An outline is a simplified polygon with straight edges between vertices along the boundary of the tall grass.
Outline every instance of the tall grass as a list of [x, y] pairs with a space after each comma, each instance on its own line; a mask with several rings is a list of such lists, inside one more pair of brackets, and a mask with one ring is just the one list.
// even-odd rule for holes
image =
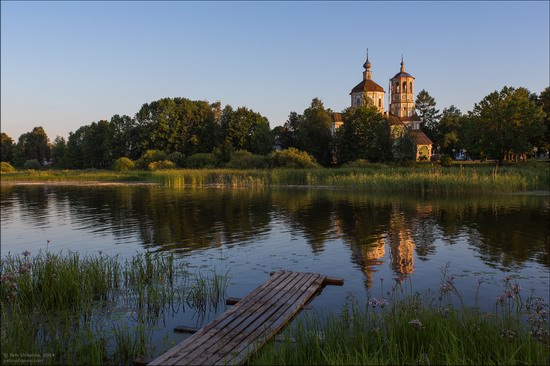
[[165, 318], [167, 311], [175, 312], [185, 304], [200, 314], [205, 311], [203, 304], [216, 302], [216, 306], [224, 301], [227, 279], [214, 272], [203, 284], [203, 291], [190, 296], [192, 289], [189, 283], [204, 280], [205, 274], [190, 275], [185, 262], [177, 261], [170, 255], [148, 253], [138, 254], [124, 261], [115, 256], [84, 257], [72, 252], [56, 254], [41, 252], [33, 257], [27, 251], [20, 255], [8, 255], [3, 258], [0, 279], [2, 364], [37, 362], [26, 358], [10, 359], [10, 355], [42, 355], [39, 363], [50, 364], [129, 364], [139, 355], [151, 355], [155, 347], [152, 343], [153, 332]]
[[178, 188], [189, 187], [208, 187], [257, 188], [283, 186], [326, 186], [376, 192], [413, 192], [439, 194], [484, 193], [508, 193], [532, 190], [547, 190], [550, 185], [550, 165], [542, 162], [535, 162], [528, 164], [519, 164], [502, 167], [491, 165], [464, 165], [456, 164], [448, 168], [429, 163], [406, 167], [397, 165], [371, 164], [361, 168], [315, 169], [283, 169], [247, 170], [225, 169], [194, 169], [116, 172], [108, 171], [37, 171], [2, 174], [2, 181], [131, 181], [154, 182], [170, 187]]
[[283, 333], [283, 342], [269, 344], [250, 360], [248, 364], [285, 365], [295, 364], [306, 365], [369, 365], [376, 364], [399, 365], [403, 364], [473, 365], [547, 364], [550, 356], [548, 305], [540, 298], [530, 297], [523, 301], [520, 295], [521, 287], [509, 278], [504, 279], [504, 294], [497, 297], [494, 313], [480, 313], [476, 307], [468, 307], [463, 304], [459, 291], [455, 288], [452, 276], [444, 275], [439, 290], [421, 295], [408, 290], [402, 279], [397, 276], [392, 291], [377, 298], [371, 297], [361, 306], [353, 297], [349, 298], [340, 315], [307, 315], [294, 326]]

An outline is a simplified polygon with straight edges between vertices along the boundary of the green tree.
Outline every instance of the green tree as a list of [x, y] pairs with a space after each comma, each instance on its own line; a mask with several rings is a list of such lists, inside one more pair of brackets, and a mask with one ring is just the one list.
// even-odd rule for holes
[[392, 144], [389, 124], [382, 114], [379, 113], [375, 107], [367, 107], [363, 106], [348, 110], [344, 117], [344, 125], [339, 129], [337, 149], [338, 153], [337, 160], [339, 164], [344, 164], [355, 160], [362, 159], [372, 162], [383, 162], [392, 159]]
[[127, 115], [121, 115], [116, 114], [111, 118], [110, 123], [112, 131], [112, 154], [114, 159], [122, 157], [129, 157], [135, 159], [139, 158], [143, 152], [139, 147], [143, 144], [140, 140], [140, 132], [135, 120]]
[[224, 138], [224, 150], [229, 154], [229, 158], [233, 152], [239, 150], [246, 150], [254, 154], [267, 155], [272, 149], [273, 143], [273, 139], [267, 118], [245, 107], [241, 107], [234, 111], [230, 108], [226, 107], [222, 113], [221, 122], [222, 133]]
[[34, 127], [32, 131], [22, 134], [19, 138], [15, 150], [15, 159], [19, 165], [23, 165], [28, 160], [36, 159], [40, 165], [43, 165], [50, 160], [50, 152], [49, 139], [46, 133], [42, 127]]
[[440, 148], [439, 152], [451, 155], [453, 153], [453, 149], [456, 151], [463, 148], [460, 142], [459, 136], [460, 124], [462, 114], [460, 110], [453, 105], [452, 104], [449, 108], [444, 108], [441, 119], [437, 127], [435, 139], [437, 142], [433, 143]]
[[184, 98], [165, 98], [143, 105], [136, 115], [135, 119], [138, 127], [137, 131], [139, 136], [140, 145], [138, 150], [143, 151], [153, 149], [161, 150], [167, 153], [179, 152], [187, 156], [202, 152], [211, 152], [218, 142], [219, 134], [219, 103], [210, 104], [205, 101], [194, 101]]
[[540, 94], [537, 99], [537, 103], [542, 109], [545, 114], [544, 121], [545, 127], [545, 131], [544, 135], [536, 141], [534, 141], [534, 144], [537, 148], [539, 153], [546, 152], [550, 151], [550, 87], [546, 87]]
[[13, 139], [5, 133], [3, 131], [0, 135], [0, 161], [5, 162], [13, 162], [13, 154], [15, 145]]
[[415, 103], [415, 107], [421, 120], [421, 129], [435, 144], [439, 143], [436, 141], [437, 135], [437, 129], [441, 115], [439, 114], [439, 110], [435, 108], [436, 104], [435, 100], [426, 90], [421, 90], [418, 94]]
[[499, 92], [495, 91], [487, 96], [478, 104], [474, 106], [471, 116], [480, 131], [483, 151], [487, 156], [498, 159], [500, 165], [508, 154], [525, 154], [532, 150], [532, 142], [544, 134], [546, 128], [544, 124], [544, 110], [533, 101], [528, 90], [524, 88], [505, 87]]
[[325, 108], [321, 100], [314, 97], [309, 108], [305, 109], [303, 115], [299, 118], [295, 119], [296, 126], [295, 130], [297, 142], [296, 143], [298, 149], [306, 152], [314, 157], [317, 162], [324, 166], [329, 166], [332, 162], [332, 156], [333, 146], [331, 127], [331, 112]]
[[51, 145], [51, 151], [52, 165], [57, 168], [67, 168], [66, 156], [67, 144], [64, 138], [60, 136], [56, 136], [56, 137]]

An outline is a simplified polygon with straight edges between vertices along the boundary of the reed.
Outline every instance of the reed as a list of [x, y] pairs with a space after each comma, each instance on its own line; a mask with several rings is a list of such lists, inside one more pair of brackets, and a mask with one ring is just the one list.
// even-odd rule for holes
[[118, 182], [131, 181], [152, 182], [175, 188], [227, 187], [232, 188], [259, 188], [285, 186], [336, 187], [373, 192], [412, 192], [436, 194], [436, 195], [474, 193], [509, 193], [533, 190], [547, 190], [550, 185], [550, 165], [541, 161], [527, 164], [522, 163], [501, 167], [479, 164], [456, 164], [448, 168], [429, 163], [406, 167], [388, 164], [372, 164], [359, 168], [276, 169], [241, 170], [233, 169], [193, 169], [115, 172], [111, 171], [30, 171], [2, 174], [2, 180], [6, 182], [15, 181], [43, 181], [47, 182], [62, 181], [101, 181]]
[[283, 333], [283, 342], [274, 342], [262, 349], [250, 360], [248, 364], [284, 365], [288, 364], [317, 365], [426, 364], [467, 365], [508, 364], [546, 364], [550, 356], [550, 344], [548, 306], [541, 298], [530, 297], [523, 302], [520, 297], [521, 287], [508, 277], [504, 280], [504, 292], [496, 300], [494, 312], [482, 313], [475, 307], [463, 306], [460, 293], [454, 285], [454, 277], [445, 275], [437, 292], [428, 292], [422, 295], [412, 293], [400, 277], [396, 277], [392, 290], [378, 298], [370, 297], [363, 306], [351, 296], [339, 315], [307, 314], [292, 327]]
[[[7, 254], [2, 260], [0, 280], [2, 363], [37, 363], [21, 356], [17, 359], [10, 359], [10, 355], [42, 355], [39, 363], [50, 364], [129, 364], [140, 355], [151, 355], [155, 347], [152, 343], [154, 330], [159, 328], [164, 321], [167, 310], [174, 312], [185, 305], [199, 314], [205, 311], [197, 303], [217, 305], [223, 303], [227, 282], [227, 274], [222, 276], [214, 272], [208, 275], [190, 273], [186, 262], [175, 260], [173, 256], [157, 253], [140, 253], [123, 261], [116, 256], [85, 256], [72, 252], [54, 254], [42, 251], [32, 257], [26, 250], [22, 255]], [[195, 295], [195, 302], [185, 302], [185, 295], [192, 292], [190, 283], [201, 282], [201, 292], [204, 296]]]

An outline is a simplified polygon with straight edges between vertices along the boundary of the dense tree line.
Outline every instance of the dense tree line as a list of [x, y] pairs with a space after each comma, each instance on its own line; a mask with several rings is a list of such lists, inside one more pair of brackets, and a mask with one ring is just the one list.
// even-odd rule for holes
[[[334, 133], [331, 129], [331, 110], [324, 107], [323, 102], [315, 97], [302, 114], [291, 112], [286, 123], [271, 130], [266, 117], [245, 107], [234, 108], [228, 105], [223, 108], [219, 102], [194, 101], [184, 98], [165, 98], [143, 105], [134, 116], [115, 115], [109, 120], [96, 121], [70, 132], [67, 140], [58, 135], [51, 143], [43, 127], [38, 127], [21, 135], [16, 142], [5, 133], [1, 134], [1, 161], [21, 167], [38, 167], [50, 164], [57, 168], [84, 169], [92, 168], [105, 169], [113, 167], [117, 159], [126, 158], [132, 163], [118, 161], [117, 167], [133, 166], [145, 170], [154, 162], [156, 167], [245, 166], [267, 167], [282, 161], [292, 166], [336, 166], [349, 163], [360, 159], [372, 162], [385, 162], [397, 159], [412, 158], [413, 145], [405, 136], [396, 140], [385, 117], [371, 107], [347, 108], [342, 114], [344, 125]], [[502, 161], [548, 151], [550, 139], [550, 88], [546, 88], [540, 95], [532, 94], [525, 88], [504, 87], [500, 92], [496, 91], [488, 95], [465, 114], [452, 105], [439, 112], [434, 98], [423, 89], [416, 98], [417, 113], [421, 119], [421, 128], [433, 142], [433, 152], [452, 155], [461, 150], [473, 159], [495, 159]], [[272, 153], [274, 145], [285, 151], [275, 157]], [[270, 154], [271, 161], [262, 159]]]

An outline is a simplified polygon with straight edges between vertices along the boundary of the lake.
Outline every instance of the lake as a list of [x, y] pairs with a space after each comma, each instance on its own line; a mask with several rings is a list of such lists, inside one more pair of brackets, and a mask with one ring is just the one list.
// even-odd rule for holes
[[[324, 188], [231, 189], [213, 188], [172, 189], [156, 185], [1, 185], [1, 232], [2, 254], [41, 251], [75, 251], [96, 256], [99, 252], [124, 258], [143, 251], [168, 252], [189, 263], [193, 271], [229, 273], [230, 279], [227, 296], [243, 297], [269, 277], [269, 273], [278, 269], [316, 272], [345, 279], [344, 287], [328, 286], [312, 303], [313, 308], [325, 312], [339, 312], [350, 294], [362, 304], [370, 297], [381, 297], [395, 284], [394, 277], [399, 275], [412, 290], [423, 293], [429, 289], [437, 291], [441, 282], [441, 270], [448, 263], [466, 305], [474, 305], [479, 282], [479, 307], [489, 311], [494, 309], [496, 296], [502, 293], [502, 280], [510, 274], [523, 286], [524, 299], [533, 293], [549, 301], [550, 203], [548, 194], [432, 197], [409, 195], [383, 195]], [[186, 336], [170, 332], [174, 325], [201, 326], [224, 309], [200, 317], [193, 313], [177, 312], [169, 315], [155, 338], [167, 335], [176, 342]]]

